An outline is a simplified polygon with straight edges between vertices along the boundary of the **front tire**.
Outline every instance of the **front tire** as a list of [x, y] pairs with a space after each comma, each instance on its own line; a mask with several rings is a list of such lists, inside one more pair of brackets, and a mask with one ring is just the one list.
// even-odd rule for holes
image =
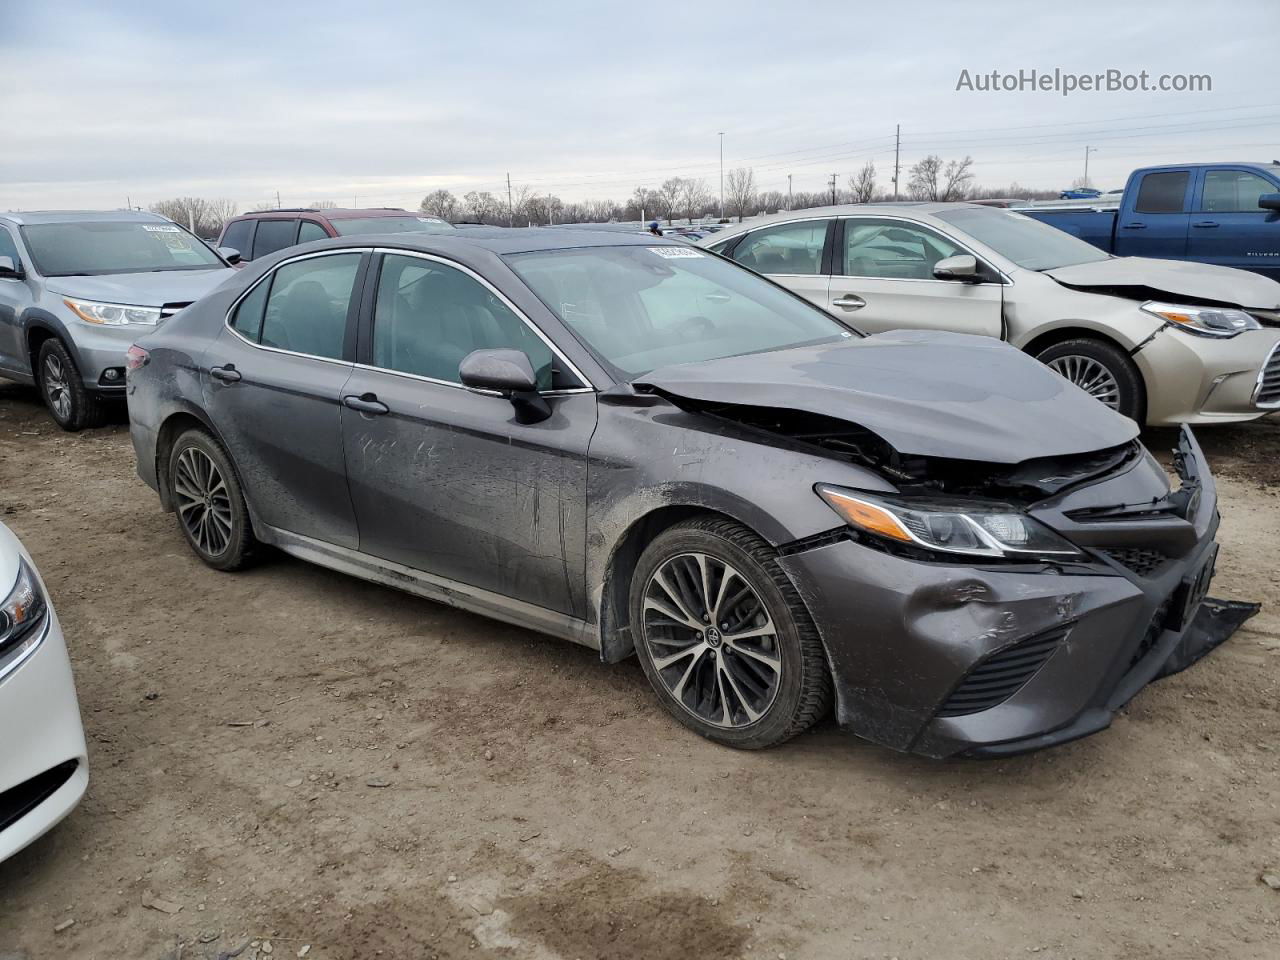
[[247, 507], [236, 471], [220, 443], [202, 429], [191, 429], [179, 436], [170, 452], [168, 482], [179, 525], [184, 537], [200, 559], [215, 570], [232, 571], [243, 568], [250, 561], [256, 544]]
[[831, 709], [831, 681], [820, 638], [805, 605], [778, 564], [776, 555], [758, 536], [735, 522], [718, 518], [705, 518], [678, 524], [659, 535], [642, 553], [633, 576], [630, 594], [630, 620], [640, 663], [664, 707], [684, 725], [712, 741], [743, 749], [760, 749], [780, 744], [809, 728]]
[[56, 423], [66, 431], [73, 432], [101, 425], [106, 419], [105, 405], [101, 399], [86, 389], [80, 374], [65, 344], [57, 338], [50, 338], [41, 345], [37, 358], [37, 378], [42, 398]]
[[1126, 353], [1113, 344], [1096, 338], [1081, 337], [1054, 344], [1037, 354], [1037, 359], [1108, 406], [1142, 425], [1145, 421], [1146, 399], [1144, 386], [1140, 372]]

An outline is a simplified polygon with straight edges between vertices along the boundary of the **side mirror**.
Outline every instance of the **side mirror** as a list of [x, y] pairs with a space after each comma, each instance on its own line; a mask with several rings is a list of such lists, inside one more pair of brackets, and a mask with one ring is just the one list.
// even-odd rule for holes
[[975, 256], [965, 254], [949, 257], [938, 261], [934, 266], [933, 275], [935, 279], [969, 282], [979, 282], [982, 278]]
[[1272, 210], [1280, 210], [1280, 193], [1262, 194], [1257, 201], [1260, 208]]
[[537, 379], [528, 356], [522, 351], [511, 349], [483, 349], [470, 352], [459, 364], [459, 377], [464, 386], [474, 390], [496, 392], [510, 400], [515, 409], [517, 422], [524, 424], [536, 423], [551, 417], [550, 405], [537, 391]]
[[16, 279], [23, 277], [23, 272], [19, 266], [12, 257], [6, 256], [0, 256], [0, 277], [4, 277]]
[[217, 247], [217, 251], [229, 264], [234, 265], [242, 261], [242, 255], [237, 249], [229, 247]]

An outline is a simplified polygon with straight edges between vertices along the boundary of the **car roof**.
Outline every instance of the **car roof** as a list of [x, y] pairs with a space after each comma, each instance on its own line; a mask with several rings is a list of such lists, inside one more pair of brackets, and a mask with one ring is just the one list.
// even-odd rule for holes
[[270, 210], [252, 211], [239, 215], [233, 219], [260, 219], [264, 218], [293, 217], [299, 214], [313, 214], [323, 218], [337, 220], [342, 219], [388, 217], [420, 216], [443, 219], [429, 214], [407, 210], [402, 208], [279, 208]]
[[643, 234], [622, 233], [592, 229], [479, 227], [455, 233], [404, 233], [370, 234], [331, 238], [304, 245], [318, 250], [333, 247], [383, 247], [441, 253], [459, 249], [482, 250], [501, 256], [510, 254], [591, 247], [636, 246], [657, 246], [661, 245], [687, 247], [684, 242]]
[[46, 210], [44, 211], [24, 211], [0, 213], [0, 218], [19, 225], [90, 222], [119, 222], [123, 221], [160, 223], [170, 223], [169, 218], [149, 212], [125, 210], [104, 211], [74, 210]]
[[981, 211], [997, 214], [1004, 212], [992, 207], [963, 201], [950, 202], [932, 201], [899, 201], [863, 204], [845, 204], [785, 211], [721, 226], [725, 229], [702, 239], [719, 243], [728, 238], [724, 234], [735, 234], [773, 223], [836, 216], [909, 216], [913, 214], [931, 216], [939, 213], [961, 209]]

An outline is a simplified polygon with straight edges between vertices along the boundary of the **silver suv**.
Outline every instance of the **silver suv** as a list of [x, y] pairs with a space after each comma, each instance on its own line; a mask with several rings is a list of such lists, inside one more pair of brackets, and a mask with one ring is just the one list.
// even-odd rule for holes
[[234, 273], [227, 260], [185, 229], [158, 215], [137, 212], [61, 212], [0, 213], [0, 377], [36, 385], [57, 424], [72, 432], [101, 422], [112, 401], [124, 398], [126, 350], [141, 333], [191, 303]]

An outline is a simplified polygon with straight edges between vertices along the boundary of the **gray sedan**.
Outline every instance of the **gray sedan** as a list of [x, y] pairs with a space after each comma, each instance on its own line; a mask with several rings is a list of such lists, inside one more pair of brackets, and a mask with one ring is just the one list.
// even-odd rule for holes
[[767, 747], [803, 731], [834, 707], [841, 727], [887, 746], [933, 756], [1009, 754], [1096, 732], [1150, 680], [1186, 666], [1225, 638], [1254, 608], [1205, 599], [1216, 553], [1217, 508], [1213, 480], [1189, 430], [1181, 438], [1178, 491], [1136, 439], [1137, 426], [1016, 349], [991, 338], [915, 330], [863, 338], [798, 296], [722, 258], [676, 241], [591, 230], [472, 230], [454, 237], [395, 235], [324, 240], [265, 258], [130, 348], [127, 394], [138, 469], [200, 559], [217, 570], [243, 569], [264, 543], [321, 565], [586, 645], [612, 663], [636, 653], [663, 706], [697, 733], [737, 748]]
[[0, 213], [0, 377], [36, 385], [57, 424], [72, 432], [99, 423], [112, 401], [123, 400], [125, 351], [142, 330], [152, 328], [230, 276], [233, 271], [221, 255], [183, 228], [159, 215], [129, 211], [92, 212], [47, 212]]

